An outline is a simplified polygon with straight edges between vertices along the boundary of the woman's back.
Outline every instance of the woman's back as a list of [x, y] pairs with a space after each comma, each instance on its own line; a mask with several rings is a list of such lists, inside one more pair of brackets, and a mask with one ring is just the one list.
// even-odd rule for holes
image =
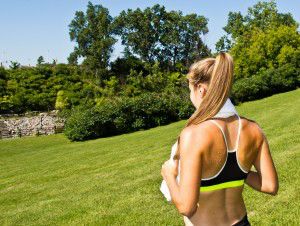
[[[190, 90], [190, 98], [196, 110], [188, 120], [178, 139], [178, 146], [174, 161], [167, 160], [162, 166], [161, 173], [169, 188], [172, 199], [178, 210], [184, 217], [186, 224], [191, 223], [198, 225], [231, 225], [238, 222], [247, 224], [247, 220], [243, 221], [247, 216], [242, 194], [244, 183], [261, 192], [276, 195], [279, 185], [276, 170], [272, 159], [267, 140], [257, 123], [251, 120], [234, 116], [226, 118], [211, 118], [218, 115], [229, 97], [234, 79], [233, 75], [234, 67], [232, 55], [221, 51], [215, 58], [210, 57], [197, 61], [190, 66], [187, 76]], [[176, 181], [178, 167], [180, 182]], [[253, 164], [257, 172], [250, 170]]]
[[[197, 125], [193, 126], [195, 130], [204, 129], [211, 140], [209, 150], [203, 155], [202, 166], [201, 185], [197, 211], [190, 219], [184, 216], [185, 225], [231, 225], [241, 220], [247, 213], [242, 194], [244, 185], [241, 183], [251, 168], [257, 156], [260, 143], [259, 139], [260, 133], [256, 123], [245, 118], [239, 118], [235, 115], [225, 119], [210, 119], [202, 123], [197, 128]], [[200, 138], [194, 142], [201, 142], [201, 136]]]

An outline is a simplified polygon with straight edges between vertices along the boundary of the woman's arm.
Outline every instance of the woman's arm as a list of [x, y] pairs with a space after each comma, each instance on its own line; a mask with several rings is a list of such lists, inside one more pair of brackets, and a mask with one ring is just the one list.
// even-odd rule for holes
[[246, 180], [245, 182], [251, 187], [256, 190], [262, 192], [273, 195], [276, 195], [278, 191], [279, 187], [278, 177], [270, 151], [268, 142], [265, 135], [264, 134], [260, 127], [257, 125], [259, 129], [259, 136], [261, 140], [258, 152], [258, 154], [254, 162], [254, 166], [257, 171], [257, 172], [250, 170]]
[[261, 191], [261, 178], [257, 172], [250, 170], [246, 179], [245, 183], [254, 189], [258, 191]]
[[[172, 176], [166, 176], [165, 179], [170, 191], [172, 201], [175, 205], [179, 212], [183, 215], [190, 217], [196, 212], [198, 206], [197, 205], [199, 197], [201, 178], [202, 164], [202, 160], [203, 152], [205, 149], [205, 133], [201, 134], [194, 132], [192, 128], [187, 127], [181, 132], [180, 137], [179, 147], [180, 153], [180, 180], [178, 185], [176, 181], [176, 177]], [[199, 136], [201, 136], [201, 142], [199, 142]]]

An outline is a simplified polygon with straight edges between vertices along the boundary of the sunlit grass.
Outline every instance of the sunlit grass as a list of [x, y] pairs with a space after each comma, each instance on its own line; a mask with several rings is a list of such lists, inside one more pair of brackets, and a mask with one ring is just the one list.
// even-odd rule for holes
[[[0, 225], [121, 225], [143, 225], [147, 224], [162, 225], [183, 225], [182, 218], [173, 205], [167, 203], [160, 192], [159, 187], [162, 179], [160, 173], [161, 165], [169, 156], [171, 147], [186, 121], [180, 121], [169, 125], [108, 138], [104, 138], [78, 143], [72, 143], [61, 134], [36, 137], [28, 137], [0, 140]], [[244, 197], [250, 222], [254, 225], [299, 225], [300, 213], [299, 180], [300, 150], [300, 89], [293, 91], [272, 96], [261, 100], [245, 103], [237, 107], [238, 112], [243, 116], [253, 119], [260, 124], [268, 138], [273, 158], [279, 174], [280, 188], [276, 197], [257, 192], [245, 185]]]

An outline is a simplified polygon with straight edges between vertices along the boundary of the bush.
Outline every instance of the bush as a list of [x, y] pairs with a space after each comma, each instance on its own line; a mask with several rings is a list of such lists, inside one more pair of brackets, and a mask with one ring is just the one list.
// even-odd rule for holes
[[71, 140], [76, 141], [85, 140], [94, 138], [107, 136], [141, 130], [167, 124], [187, 117], [193, 113], [194, 109], [189, 99], [183, 99], [183, 96], [174, 93], [172, 94], [164, 93], [160, 94], [156, 93], [144, 93], [136, 97], [120, 97], [105, 101], [102, 104], [94, 106], [82, 106], [74, 108], [66, 121], [64, 134]]
[[68, 138], [73, 141], [80, 141], [84, 140], [93, 139], [99, 137], [111, 135], [115, 133], [116, 129], [112, 121], [115, 116], [114, 106], [111, 104], [106, 104], [101, 106], [101, 108], [97, 108], [96, 106], [91, 106], [90, 104], [84, 105], [80, 105], [75, 107], [71, 110], [70, 115], [67, 119], [65, 123], [64, 133]]
[[65, 94], [66, 93], [62, 90], [61, 90], [57, 92], [57, 95], [55, 105], [55, 109], [60, 110], [66, 109], [69, 105], [68, 98]]
[[277, 93], [284, 92], [295, 89], [299, 86], [299, 80], [300, 70], [292, 65], [287, 64], [278, 68], [264, 69], [260, 70], [257, 74], [251, 77], [247, 78], [243, 78], [236, 81], [233, 85], [231, 99], [236, 103], [258, 99], [260, 99]]

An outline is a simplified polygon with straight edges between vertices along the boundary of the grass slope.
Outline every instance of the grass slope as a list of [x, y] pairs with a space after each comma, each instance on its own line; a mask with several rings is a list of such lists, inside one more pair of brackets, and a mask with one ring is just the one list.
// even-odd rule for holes
[[[104, 138], [78, 143], [72, 143], [61, 134], [36, 137], [28, 137], [0, 140], [0, 225], [104, 225], [143, 225], [147, 224], [164, 225], [183, 225], [182, 218], [174, 206], [167, 203], [159, 190], [161, 179], [160, 171], [162, 163], [169, 157], [171, 145], [175, 142], [176, 137], [186, 121], [180, 121], [169, 125], [108, 138]], [[253, 225], [299, 225], [300, 213], [299, 191], [300, 183], [299, 174], [300, 154], [300, 121], [299, 117], [300, 107], [300, 89], [293, 91], [275, 95], [267, 98], [242, 104], [236, 108], [241, 115], [256, 120], [261, 126], [268, 137], [272, 155], [278, 170], [280, 185], [279, 194], [274, 197], [255, 191], [245, 184], [244, 198], [246, 203], [249, 219]]]

